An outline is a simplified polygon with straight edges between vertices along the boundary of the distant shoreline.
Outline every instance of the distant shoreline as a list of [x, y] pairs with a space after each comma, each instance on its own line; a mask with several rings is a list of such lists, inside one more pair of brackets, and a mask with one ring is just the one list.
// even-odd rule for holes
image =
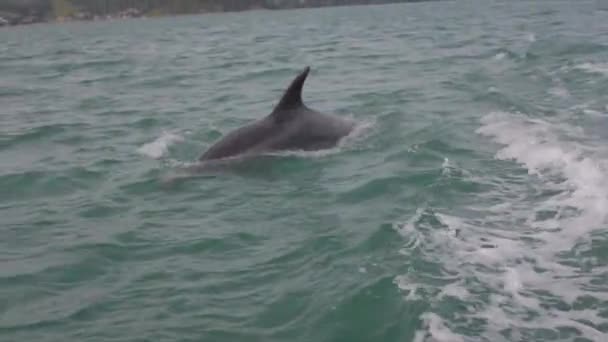
[[193, 15], [219, 13], [229, 13], [255, 11], [276, 11], [332, 7], [363, 6], [382, 5], [402, 3], [409, 3], [433, 1], [440, 1], [438, 0], [382, 0], [372, 3], [357, 2], [349, 3], [339, 3], [316, 5], [303, 2], [295, 6], [274, 6], [262, 5], [255, 3], [243, 8], [229, 9], [222, 7], [201, 8], [197, 10], [188, 12], [177, 12], [175, 13], [162, 11], [157, 9], [153, 10], [145, 11], [132, 7], [118, 12], [105, 14], [94, 14], [90, 12], [81, 10], [77, 11], [70, 15], [61, 15], [34, 13], [15, 13], [0, 9], [0, 27], [19, 26], [44, 23], [88, 22], [91, 21], [104, 21], [120, 19], [175, 17], [189, 15]]

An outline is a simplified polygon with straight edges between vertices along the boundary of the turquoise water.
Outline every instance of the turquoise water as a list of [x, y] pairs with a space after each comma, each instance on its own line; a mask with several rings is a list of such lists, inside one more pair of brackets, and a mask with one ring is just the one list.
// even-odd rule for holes
[[[604, 341], [608, 338], [608, 22], [608, 7], [592, 1], [511, 2], [453, 1], [367, 7], [347, 7], [271, 12], [254, 12], [115, 21], [24, 26], [0, 30], [0, 341]], [[308, 64], [312, 68], [303, 93], [310, 107], [359, 121], [358, 129], [337, 148], [313, 153], [287, 153], [263, 157], [217, 173], [179, 176], [211, 143], [230, 130], [268, 114], [292, 78]]]

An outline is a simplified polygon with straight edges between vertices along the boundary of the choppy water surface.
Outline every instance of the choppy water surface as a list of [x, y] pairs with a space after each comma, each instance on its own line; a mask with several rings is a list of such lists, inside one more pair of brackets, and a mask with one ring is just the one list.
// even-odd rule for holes
[[[599, 2], [502, 2], [462, 1], [269, 12], [256, 12], [3, 28], [0, 35], [0, 341], [605, 341], [608, 337], [608, 8]], [[199, 154], [223, 133], [268, 113], [292, 78], [306, 65], [313, 67], [303, 94], [310, 107], [359, 120], [359, 130], [339, 147], [327, 151], [273, 155], [239, 165], [229, 171], [164, 182], [195, 161]]]

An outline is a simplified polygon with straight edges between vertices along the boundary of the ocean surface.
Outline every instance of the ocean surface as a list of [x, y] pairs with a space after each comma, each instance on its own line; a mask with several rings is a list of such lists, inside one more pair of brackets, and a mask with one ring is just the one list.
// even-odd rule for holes
[[[299, 341], [331, 342], [377, 341], [453, 342], [468, 341], [608, 341], [608, 5], [599, 1], [483, 1], [479, 0], [200, 15], [161, 18], [35, 25], [0, 29], [0, 341]], [[304, 88], [304, 101], [312, 108], [357, 120], [357, 129], [336, 147], [324, 151], [275, 153], [209, 173], [187, 172], [206, 148], [229, 130], [269, 114], [291, 80], [308, 64], [312, 69]]]

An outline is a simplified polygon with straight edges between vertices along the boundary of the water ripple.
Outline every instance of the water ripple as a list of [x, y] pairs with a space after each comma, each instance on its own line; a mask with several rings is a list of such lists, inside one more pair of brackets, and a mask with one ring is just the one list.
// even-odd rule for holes
[[[606, 333], [606, 184], [608, 22], [595, 3], [470, 3], [441, 1], [390, 5], [234, 13], [16, 27], [0, 29], [0, 233], [0, 340], [81, 341], [85, 340], [216, 341], [411, 341], [604, 340]], [[303, 93], [308, 106], [358, 121], [360, 129], [341, 145], [328, 151], [279, 153], [198, 174], [189, 173], [201, 152], [224, 133], [269, 113], [293, 76], [308, 64], [312, 68]]]

